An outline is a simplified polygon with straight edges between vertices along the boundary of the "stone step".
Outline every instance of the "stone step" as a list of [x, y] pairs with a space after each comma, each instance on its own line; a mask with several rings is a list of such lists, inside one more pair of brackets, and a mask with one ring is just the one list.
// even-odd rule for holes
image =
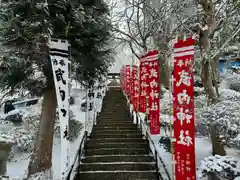
[[122, 114], [120, 115], [116, 113], [112, 113], [114, 114], [109, 115], [111, 114], [107, 115], [101, 115], [100, 113], [99, 119], [111, 119], [111, 118], [115, 120], [116, 119], [123, 119], [130, 118], [128, 116], [130, 115], [126, 114], [124, 115]]
[[133, 122], [131, 121], [123, 121], [125, 120], [120, 121], [116, 121], [112, 120], [113, 121], [105, 120], [99, 120], [98, 123], [98, 125], [110, 125], [115, 124], [113, 125], [118, 124], [125, 124], [130, 125], [128, 124], [133, 124]]
[[87, 163], [81, 164], [80, 169], [81, 172], [86, 171], [118, 171], [122, 170], [135, 171], [144, 171], [155, 170], [155, 163], [153, 162], [125, 162], [121, 163], [117, 162], [115, 163]]
[[128, 139], [124, 138], [92, 138], [87, 141], [87, 142], [96, 143], [122, 143], [120, 142], [124, 143], [127, 142], [131, 143], [135, 143], [146, 142], [146, 140], [139, 138], [126, 138]]
[[[106, 109], [103, 111], [101, 111], [101, 114], [109, 115], [110, 113], [110, 115], [115, 112], [115, 113], [118, 112], [122, 112], [124, 114], [128, 114], [128, 113], [125, 108], [120, 106], [116, 106], [112, 105], [113, 106], [107, 105], [109, 106], [104, 106], [102, 107]], [[113, 109], [108, 109], [108, 108], [112, 108]]]
[[87, 148], [93, 149], [102, 148], [148, 148], [148, 143], [146, 142], [142, 143], [144, 142], [136, 143], [127, 142], [123, 143], [105, 143], [107, 142], [103, 143], [89, 143], [91, 142], [87, 143]]
[[103, 155], [101, 156], [86, 156], [83, 160], [82, 158], [82, 163], [86, 163], [101, 162], [133, 162], [153, 162], [154, 160], [153, 156], [145, 155], [120, 155], [122, 156], [116, 155]]
[[[103, 102], [107, 104], [103, 104], [102, 108], [105, 108], [103, 112], [102, 110], [101, 113], [105, 113], [110, 114], [112, 112], [123, 112], [125, 114], [128, 112], [124, 110], [126, 110], [126, 106], [125, 103], [114, 102], [114, 103], [107, 102]], [[112, 109], [107, 109], [109, 108], [114, 108]]]
[[119, 118], [117, 119], [111, 118], [107, 117], [109, 118], [99, 118], [97, 119], [99, 123], [100, 122], [106, 122], [115, 123], [113, 122], [119, 123], [123, 122], [124, 124], [125, 122], [128, 123], [128, 122], [132, 123], [132, 120], [128, 117]]
[[134, 131], [138, 130], [137, 127], [131, 127], [125, 126], [127, 127], [123, 126], [125, 127], [120, 127], [114, 126], [116, 127], [112, 126], [101, 126], [95, 125], [93, 129], [93, 132], [106, 131], [120, 131], [118, 132], [123, 131]]
[[123, 134], [128, 134], [135, 133], [141, 135], [141, 134], [140, 130], [136, 129], [97, 129], [93, 128], [92, 134], [113, 134], [117, 132]]
[[116, 119], [114, 118], [121, 119], [128, 118], [128, 114], [123, 114], [120, 112], [116, 113], [108, 114], [100, 114], [100, 118], [104, 118], [102, 119], [107, 118], [111, 119], [110, 118]]
[[121, 95], [117, 93], [112, 93], [107, 95], [106, 94], [105, 99], [112, 101], [110, 100], [122, 100], [124, 97]]
[[121, 97], [117, 97], [119, 98], [114, 100], [112, 99], [106, 99], [106, 101], [103, 101], [103, 106], [106, 107], [112, 107], [110, 106], [116, 107], [120, 110], [124, 110], [123, 109], [122, 107], [126, 107], [127, 103], [126, 105], [126, 101], [125, 103]]
[[97, 119], [101, 119], [114, 120], [129, 120], [130, 119], [129, 115], [123, 115], [113, 114], [111, 115], [106, 115], [102, 116], [104, 115], [99, 115], [99, 118]]
[[86, 154], [85, 154], [86, 156], [99, 155], [142, 155], [149, 154], [149, 152], [148, 148], [131, 148], [133, 149], [125, 148], [102, 148], [100, 149], [86, 149]]
[[127, 124], [121, 123], [116, 123], [112, 124], [98, 124], [93, 128], [98, 127], [104, 128], [102, 127], [109, 128], [117, 128], [126, 127], [130, 127], [137, 128], [137, 125], [132, 123]]
[[125, 110], [117, 110], [113, 107], [106, 107], [101, 113], [101, 115], [106, 116], [111, 116], [113, 114], [118, 114], [123, 116], [128, 114], [129, 113]]
[[82, 180], [133, 180], [150, 179], [157, 179], [157, 173], [154, 171], [86, 171], [84, 172], [80, 172], [79, 177], [77, 177], [77, 180], [80, 180], [80, 176]]
[[97, 122], [102, 123], [134, 123], [132, 121], [127, 118], [117, 119], [106, 118], [102, 118], [97, 120], [99, 121]]
[[116, 132], [113, 134], [91, 134], [90, 137], [93, 138], [138, 138], [142, 139], [143, 136], [140, 134], [133, 133], [129, 134], [123, 134]]
[[[102, 108], [104, 108], [105, 109], [101, 112], [103, 113], [107, 113], [110, 114], [112, 112], [120, 112], [127, 113], [127, 111], [124, 111], [126, 106], [125, 103], [122, 103], [116, 102], [113, 104], [110, 102], [103, 102], [107, 104], [102, 106]], [[113, 109], [110, 109], [111, 108]]]

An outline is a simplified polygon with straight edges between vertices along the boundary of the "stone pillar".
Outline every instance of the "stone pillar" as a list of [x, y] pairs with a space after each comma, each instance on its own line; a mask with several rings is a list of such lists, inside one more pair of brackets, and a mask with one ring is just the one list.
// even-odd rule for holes
[[4, 141], [0, 141], [0, 176], [4, 176], [6, 174], [7, 170], [7, 164], [9, 153], [11, 150], [11, 145], [7, 143]]

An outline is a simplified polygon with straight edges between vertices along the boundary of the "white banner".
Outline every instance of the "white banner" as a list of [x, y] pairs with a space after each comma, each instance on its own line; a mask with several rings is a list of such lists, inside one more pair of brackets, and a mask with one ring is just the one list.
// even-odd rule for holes
[[97, 87], [95, 99], [96, 103], [96, 110], [97, 114], [101, 112], [102, 101], [103, 97], [101, 90], [100, 82]]
[[86, 130], [88, 133], [89, 134], [91, 133], [94, 121], [94, 93], [93, 88], [88, 88], [87, 91], [87, 104], [86, 119]]
[[69, 166], [70, 166], [69, 145], [68, 135], [69, 125], [69, 89], [68, 87], [70, 82], [69, 79], [69, 72], [68, 68], [69, 58], [69, 48], [70, 46], [68, 42], [63, 40], [50, 40], [49, 43], [49, 52], [51, 61], [54, 80], [57, 100], [58, 112], [60, 124], [61, 142], [61, 180], [65, 180], [65, 179], [67, 175]]

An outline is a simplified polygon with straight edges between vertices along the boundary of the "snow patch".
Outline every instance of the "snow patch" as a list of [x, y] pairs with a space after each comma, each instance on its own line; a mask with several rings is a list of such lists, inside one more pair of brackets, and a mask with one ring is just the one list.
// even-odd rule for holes
[[28, 180], [49, 180], [53, 179], [52, 170], [47, 170], [44, 172], [37, 173], [29, 177]]

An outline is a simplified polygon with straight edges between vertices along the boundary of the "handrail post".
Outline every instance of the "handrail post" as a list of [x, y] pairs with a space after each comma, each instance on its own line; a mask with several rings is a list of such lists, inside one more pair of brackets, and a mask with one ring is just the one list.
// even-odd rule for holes
[[139, 121], [138, 112], [136, 110], [136, 121], [137, 127], [139, 125]]
[[85, 134], [84, 147], [83, 146], [84, 150], [87, 144], [88, 131], [85, 131]]
[[142, 125], [142, 121], [140, 119], [140, 129], [142, 134], [144, 135]]
[[156, 171], [158, 178], [158, 180], [160, 180], [159, 176], [159, 172], [158, 161], [158, 157], [157, 153], [158, 153], [156, 149], [156, 147], [154, 147], [155, 152], [154, 156], [155, 154], [156, 167]]
[[80, 169], [81, 155], [81, 146], [78, 152], [78, 162], [77, 173], [79, 176]]

